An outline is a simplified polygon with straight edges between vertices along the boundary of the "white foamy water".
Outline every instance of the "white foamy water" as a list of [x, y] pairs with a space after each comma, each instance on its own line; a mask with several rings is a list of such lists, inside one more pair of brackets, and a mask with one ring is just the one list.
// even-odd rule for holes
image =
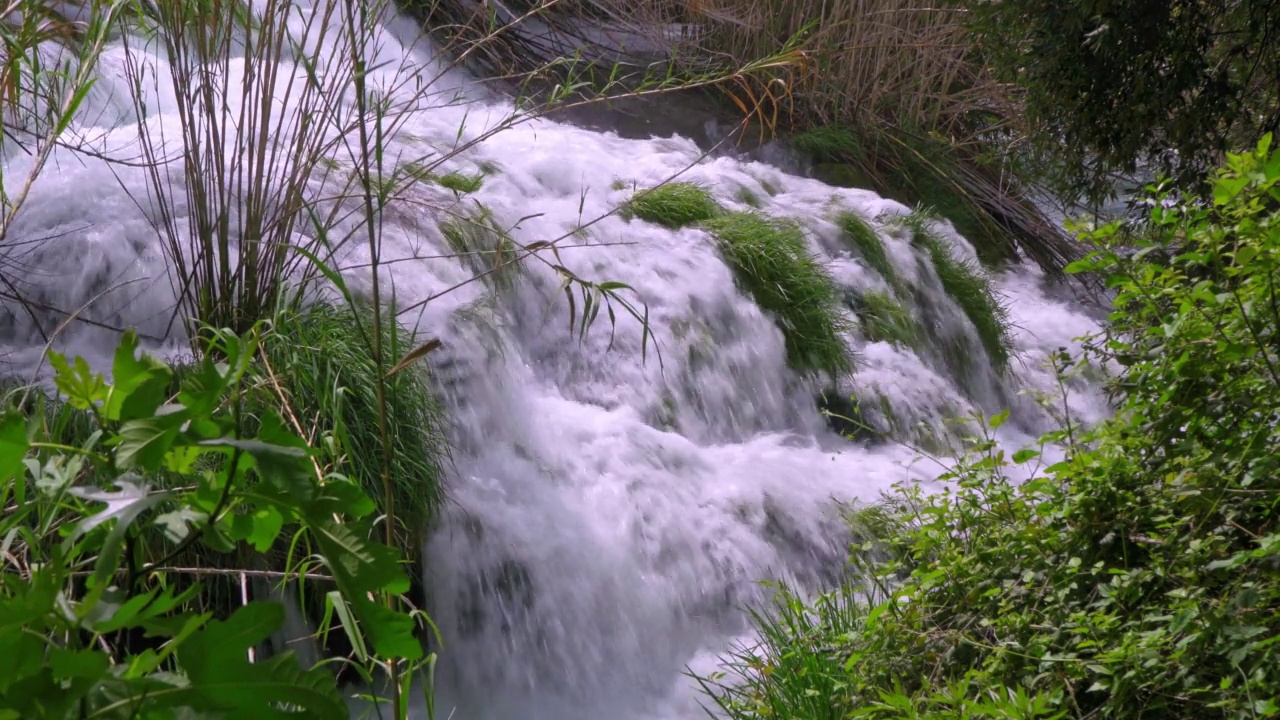
[[[450, 417], [455, 466], [448, 488], [452, 500], [426, 550], [427, 605], [444, 636], [438, 712], [460, 718], [690, 718], [703, 716], [685, 667], [709, 672], [718, 653], [747, 631], [739, 608], [767, 597], [759, 582], [779, 578], [813, 589], [838, 577], [846, 550], [836, 503], [873, 499], [899, 481], [930, 482], [940, 467], [899, 442], [856, 445], [828, 431], [814, 399], [828, 384], [799, 376], [788, 367], [779, 325], [739, 289], [710, 235], [610, 216], [575, 234], [574, 228], [608, 213], [641, 189], [672, 177], [703, 183], [726, 208], [744, 210], [747, 193], [758, 198], [763, 212], [803, 223], [813, 252], [843, 288], [854, 294], [891, 289], [840, 237], [833, 218], [854, 211], [876, 225], [900, 276], [914, 289], [905, 302], [937, 341], [919, 352], [862, 339], [855, 322], [847, 338], [859, 368], [838, 390], [859, 397], [871, 420], [914, 442], [947, 440], [944, 421], [974, 411], [1016, 410], [1001, 440], [1021, 447], [1049, 425], [1028, 394], [1056, 392], [1045, 357], [1096, 327], [1077, 303], [1052, 299], [1036, 270], [1018, 267], [995, 279], [1015, 322], [1016, 358], [1008, 375], [994, 373], [967, 318], [943, 292], [932, 267], [891, 219], [909, 209], [869, 192], [834, 188], [766, 164], [725, 157], [704, 158], [694, 142], [680, 138], [629, 140], [543, 119], [505, 129], [447, 162], [439, 171], [487, 172], [482, 189], [463, 198], [435, 185], [416, 185], [387, 211], [383, 231], [384, 279], [403, 308], [469, 279], [475, 267], [452, 254], [437, 221], [483, 208], [520, 243], [556, 240], [564, 264], [585, 279], [625, 281], [648, 311], [657, 348], [642, 362], [640, 325], [620, 310], [611, 349], [605, 313], [582, 343], [569, 334], [561, 281], [547, 263], [530, 260], [498, 282], [472, 281], [401, 318], [445, 345], [431, 360]], [[62, 149], [36, 185], [3, 250], [10, 279], [41, 304], [72, 310], [89, 303], [83, 317], [181, 343], [171, 322], [174, 297], [141, 169]], [[379, 28], [380, 83], [411, 92], [397, 77], [438, 78], [435, 99], [407, 109], [386, 153], [400, 163], [450, 151], [511, 115], [512, 102], [474, 90], [461, 72], [443, 73], [428, 44], [412, 41], [412, 22], [397, 17]], [[138, 130], [121, 71], [129, 56], [119, 42], [107, 51], [98, 85], [72, 131], [112, 158], [136, 158]], [[44, 341], [25, 311], [6, 303], [0, 329], [13, 369], [31, 373]], [[110, 331], [72, 323], [58, 342], [105, 367], [116, 338]], [[172, 94], [159, 89], [149, 98], [147, 123], [154, 137], [178, 138]], [[1071, 393], [1071, 411], [1088, 422], [1107, 414], [1101, 398], [1084, 384]], [[367, 250], [354, 248], [341, 257], [349, 283], [368, 289]], [[28, 159], [6, 146], [5, 182], [17, 182]], [[944, 223], [936, 229], [963, 258], [974, 251]], [[165, 62], [134, 41], [133, 60], [149, 62], [163, 76]], [[337, 177], [352, 159], [336, 151], [327, 167]], [[61, 316], [37, 313], [50, 330]]]

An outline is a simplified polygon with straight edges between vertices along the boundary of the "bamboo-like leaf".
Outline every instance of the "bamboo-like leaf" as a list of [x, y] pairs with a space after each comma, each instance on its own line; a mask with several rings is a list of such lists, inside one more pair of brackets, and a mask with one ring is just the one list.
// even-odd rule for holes
[[386, 373], [386, 377], [390, 378], [424, 357], [443, 346], [443, 343], [438, 338], [434, 338], [414, 349], [408, 353], [391, 369]]

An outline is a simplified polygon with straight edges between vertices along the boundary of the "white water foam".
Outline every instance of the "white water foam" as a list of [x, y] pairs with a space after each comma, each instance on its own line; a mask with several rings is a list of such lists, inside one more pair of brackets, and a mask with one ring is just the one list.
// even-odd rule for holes
[[[761, 580], [783, 579], [812, 589], [839, 576], [846, 537], [836, 503], [873, 500], [896, 482], [930, 482], [940, 467], [901, 443], [854, 444], [828, 431], [814, 401], [824, 386], [789, 369], [779, 325], [737, 287], [712, 238], [698, 229], [673, 230], [613, 215], [573, 234], [581, 222], [606, 215], [641, 189], [674, 177], [704, 184], [727, 209], [746, 210], [744, 190], [760, 200], [763, 212], [803, 223], [813, 252], [842, 286], [854, 294], [890, 288], [840, 237], [833, 220], [839, 211], [853, 211], [875, 224], [900, 277], [918, 290], [910, 311], [969, 356], [968, 373], [951, 372], [935, 348], [917, 352], [848, 335], [859, 369], [839, 390], [873, 401], [900, 428], [922, 428], [939, 438], [944, 420], [967, 413], [1017, 409], [1000, 438], [1017, 447], [1047, 428], [1047, 416], [1019, 393], [1056, 391], [1055, 376], [1042, 365], [1049, 354], [1096, 327], [1079, 306], [1051, 298], [1036, 270], [1017, 266], [995, 279], [1012, 312], [1016, 358], [1007, 377], [993, 372], [972, 325], [942, 290], [931, 267], [891, 220], [910, 209], [866, 191], [833, 188], [760, 162], [703, 155], [692, 141], [677, 137], [631, 140], [547, 120], [534, 120], [500, 132], [445, 164], [444, 171], [489, 172], [481, 190], [464, 198], [437, 186], [420, 186], [388, 211], [382, 240], [385, 277], [403, 307], [467, 280], [475, 271], [452, 254], [436, 221], [483, 205], [520, 244], [559, 239], [562, 260], [584, 278], [627, 282], [647, 309], [661, 357], [643, 361], [639, 323], [620, 312], [615, 337], [599, 326], [581, 342], [569, 334], [559, 276], [544, 262], [526, 261], [507, 290], [481, 280], [464, 285], [403, 319], [445, 345], [432, 359], [452, 425], [456, 472], [448, 483], [452, 501], [427, 547], [428, 606], [444, 636], [438, 712], [464, 718], [689, 718], [702, 716], [698, 696], [682, 669], [712, 670], [717, 654], [746, 632], [740, 608], [768, 596]], [[40, 303], [71, 310], [90, 302], [84, 317], [179, 342], [170, 324], [174, 298], [157, 232], [145, 209], [148, 189], [142, 170], [63, 149], [35, 186], [3, 252], [11, 278]], [[515, 111], [510, 101], [467, 88], [468, 100], [413, 108], [388, 147], [388, 157], [408, 159], [457, 147]], [[119, 76], [127, 52], [119, 42], [106, 53], [100, 80], [74, 129], [110, 156], [138, 155], [128, 86]], [[413, 40], [410, 20], [392, 17], [382, 26], [379, 51], [388, 88], [396, 68], [434, 76], [444, 72], [428, 43]], [[1, 325], [9, 362], [30, 373], [44, 343], [25, 311], [6, 303]], [[115, 333], [77, 323], [66, 328], [60, 343], [105, 367]], [[1104, 400], [1085, 384], [1071, 394], [1071, 411], [1087, 422], [1106, 416]], [[171, 95], [156, 92], [146, 122], [178, 138]], [[349, 283], [368, 288], [367, 254], [358, 248], [343, 258]], [[944, 223], [936, 229], [960, 257], [974, 250]], [[21, 177], [25, 157], [7, 147], [6, 183]], [[450, 70], [441, 90], [462, 90], [470, 80]], [[47, 326], [61, 319], [51, 311], [39, 316]], [[122, 278], [133, 283], [98, 296]], [[163, 73], [163, 58], [148, 58]]]

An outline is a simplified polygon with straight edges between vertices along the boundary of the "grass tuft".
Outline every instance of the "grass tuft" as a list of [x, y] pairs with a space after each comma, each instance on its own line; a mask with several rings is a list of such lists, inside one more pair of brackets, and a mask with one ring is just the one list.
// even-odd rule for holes
[[[373, 331], [372, 312], [319, 304], [300, 311], [286, 311], [277, 316], [273, 331], [263, 338], [262, 349], [282, 387], [290, 409], [313, 444], [324, 434], [332, 432], [340, 447], [335, 469], [358, 482], [381, 507], [386, 507], [381, 477], [382, 443], [379, 432], [376, 393], [377, 363], [366, 334]], [[447, 457], [442, 414], [425, 372], [417, 365], [391, 376], [387, 382], [388, 431], [392, 458], [393, 497], [402, 547], [411, 558], [420, 552], [422, 533], [444, 500], [443, 473]], [[387, 325], [383, 368], [390, 368], [413, 347], [412, 333], [383, 318]], [[273, 391], [266, 401], [279, 403]]]
[[832, 280], [807, 250], [801, 229], [794, 224], [773, 219], [754, 212], [724, 214], [705, 223], [705, 227], [717, 238], [721, 250], [740, 284], [755, 300], [760, 307], [777, 318], [785, 338], [789, 362], [798, 371], [825, 371], [837, 376], [851, 371], [851, 360], [841, 335], [844, 325], [840, 311], [840, 293]]
[[722, 210], [705, 188], [697, 184], [686, 182], [675, 182], [658, 186], [640, 194], [628, 203], [628, 207], [633, 214], [643, 220], [674, 229], [709, 220], [718, 215]]
[[880, 237], [868, 222], [853, 212], [845, 212], [840, 215], [837, 222], [842, 231], [844, 237], [874, 271], [880, 274], [883, 279], [891, 285], [897, 283], [897, 274]]
[[887, 293], [869, 292], [859, 298], [855, 305], [855, 311], [860, 321], [864, 337], [871, 342], [885, 342], [911, 348], [919, 348], [923, 338], [922, 329], [909, 310]]
[[754, 209], [760, 209], [762, 206], [762, 202], [758, 195], [750, 189], [744, 186], [739, 188], [734, 197], [740, 202]]
[[945, 243], [930, 231], [921, 229], [924, 225], [919, 225], [914, 231], [914, 241], [922, 245], [927, 252], [944, 290], [957, 304], [975, 327], [979, 338], [995, 367], [1004, 368], [1009, 363], [1012, 344], [1007, 310], [992, 288], [990, 281], [983, 271], [972, 264], [954, 257]]
[[501, 227], [488, 209], [481, 206], [473, 216], [467, 217], [459, 216], [441, 222], [439, 227], [451, 250], [457, 255], [476, 273], [488, 273], [487, 277], [494, 284], [505, 288], [510, 286], [511, 272], [519, 267], [518, 254], [519, 246], [505, 229]]
[[476, 192], [482, 188], [487, 172], [472, 174], [455, 171], [439, 175], [430, 172], [419, 163], [409, 162], [402, 166], [406, 174], [411, 178], [420, 182], [436, 184], [460, 194], [468, 194]]

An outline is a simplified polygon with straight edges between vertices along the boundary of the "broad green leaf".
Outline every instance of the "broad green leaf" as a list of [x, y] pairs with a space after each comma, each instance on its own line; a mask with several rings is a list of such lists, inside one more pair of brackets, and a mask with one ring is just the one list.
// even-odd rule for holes
[[257, 552], [264, 553], [268, 551], [278, 537], [284, 524], [284, 517], [276, 508], [268, 505], [257, 508], [252, 514], [240, 514], [235, 517], [234, 530], [236, 536], [249, 542]]
[[50, 364], [55, 369], [54, 382], [58, 390], [67, 397], [68, 403], [77, 409], [86, 410], [105, 400], [107, 391], [107, 386], [102, 376], [92, 372], [83, 357], [76, 357], [73, 365], [69, 365], [64, 355], [54, 352], [50, 352]]
[[1015, 464], [1022, 464], [1040, 456], [1041, 452], [1034, 450], [1026, 449], [1015, 452], [1012, 459]]
[[201, 442], [201, 446], [232, 448], [245, 452], [252, 457], [262, 480], [273, 485], [297, 502], [304, 502], [314, 497], [317, 489], [313, 466], [310, 461], [311, 449], [301, 438], [285, 429], [276, 412], [266, 412], [262, 419], [262, 426], [257, 439], [243, 439], [228, 437]]
[[257, 663], [248, 662], [248, 651], [266, 639], [284, 623], [284, 609], [278, 603], [251, 603], [237, 610], [227, 621], [215, 621], [189, 637], [177, 651], [177, 658], [191, 684], [176, 696], [160, 700], [167, 706], [179, 705], [206, 711], [222, 710], [234, 717], [280, 717], [279, 703], [291, 704], [305, 711], [305, 717], [323, 720], [346, 720], [347, 710], [337, 691], [332, 673], [322, 668], [310, 671], [302, 671], [291, 651]]
[[215, 362], [212, 358], [206, 357], [194, 372], [185, 375], [181, 384], [178, 401], [186, 407], [193, 418], [207, 418], [223, 400], [228, 383], [227, 376], [230, 370], [226, 365]]
[[356, 535], [349, 526], [339, 523], [329, 516], [313, 515], [308, 518], [311, 533], [318, 545], [325, 564], [331, 571], [345, 597], [349, 598], [383, 590], [395, 593], [408, 592], [409, 582], [400, 563], [400, 555], [393, 549], [381, 544], [365, 540]]
[[141, 358], [137, 358], [137, 340], [135, 331], [129, 330], [124, 334], [116, 351], [113, 366], [113, 384], [109, 391], [103, 409], [104, 416], [109, 420], [125, 421], [152, 416], [164, 400], [173, 372], [159, 360], [144, 354]]
[[29, 447], [28, 434], [28, 425], [26, 420], [19, 412], [6, 412], [0, 422], [0, 483], [7, 482], [16, 476], [23, 470], [25, 457]]
[[0, 695], [4, 694], [7, 688], [14, 682], [39, 670], [44, 661], [45, 645], [40, 637], [15, 625], [0, 630], [0, 647], [4, 648], [0, 655]]
[[95, 681], [105, 675], [110, 665], [110, 659], [103, 653], [94, 649], [74, 650], [63, 648], [56, 648], [49, 653], [49, 664], [55, 675], [60, 678], [83, 678]]
[[162, 416], [141, 418], [128, 421], [121, 426], [116, 449], [116, 465], [122, 470], [138, 469], [151, 472], [155, 472], [165, 464], [166, 455], [177, 437], [183, 418], [179, 415]]
[[361, 627], [371, 642], [379, 658], [398, 658], [410, 661], [420, 659], [423, 654], [422, 644], [415, 636], [414, 631], [415, 627], [413, 619], [408, 614], [395, 611], [369, 599], [363, 595], [349, 598], [349, 602], [359, 618]]

